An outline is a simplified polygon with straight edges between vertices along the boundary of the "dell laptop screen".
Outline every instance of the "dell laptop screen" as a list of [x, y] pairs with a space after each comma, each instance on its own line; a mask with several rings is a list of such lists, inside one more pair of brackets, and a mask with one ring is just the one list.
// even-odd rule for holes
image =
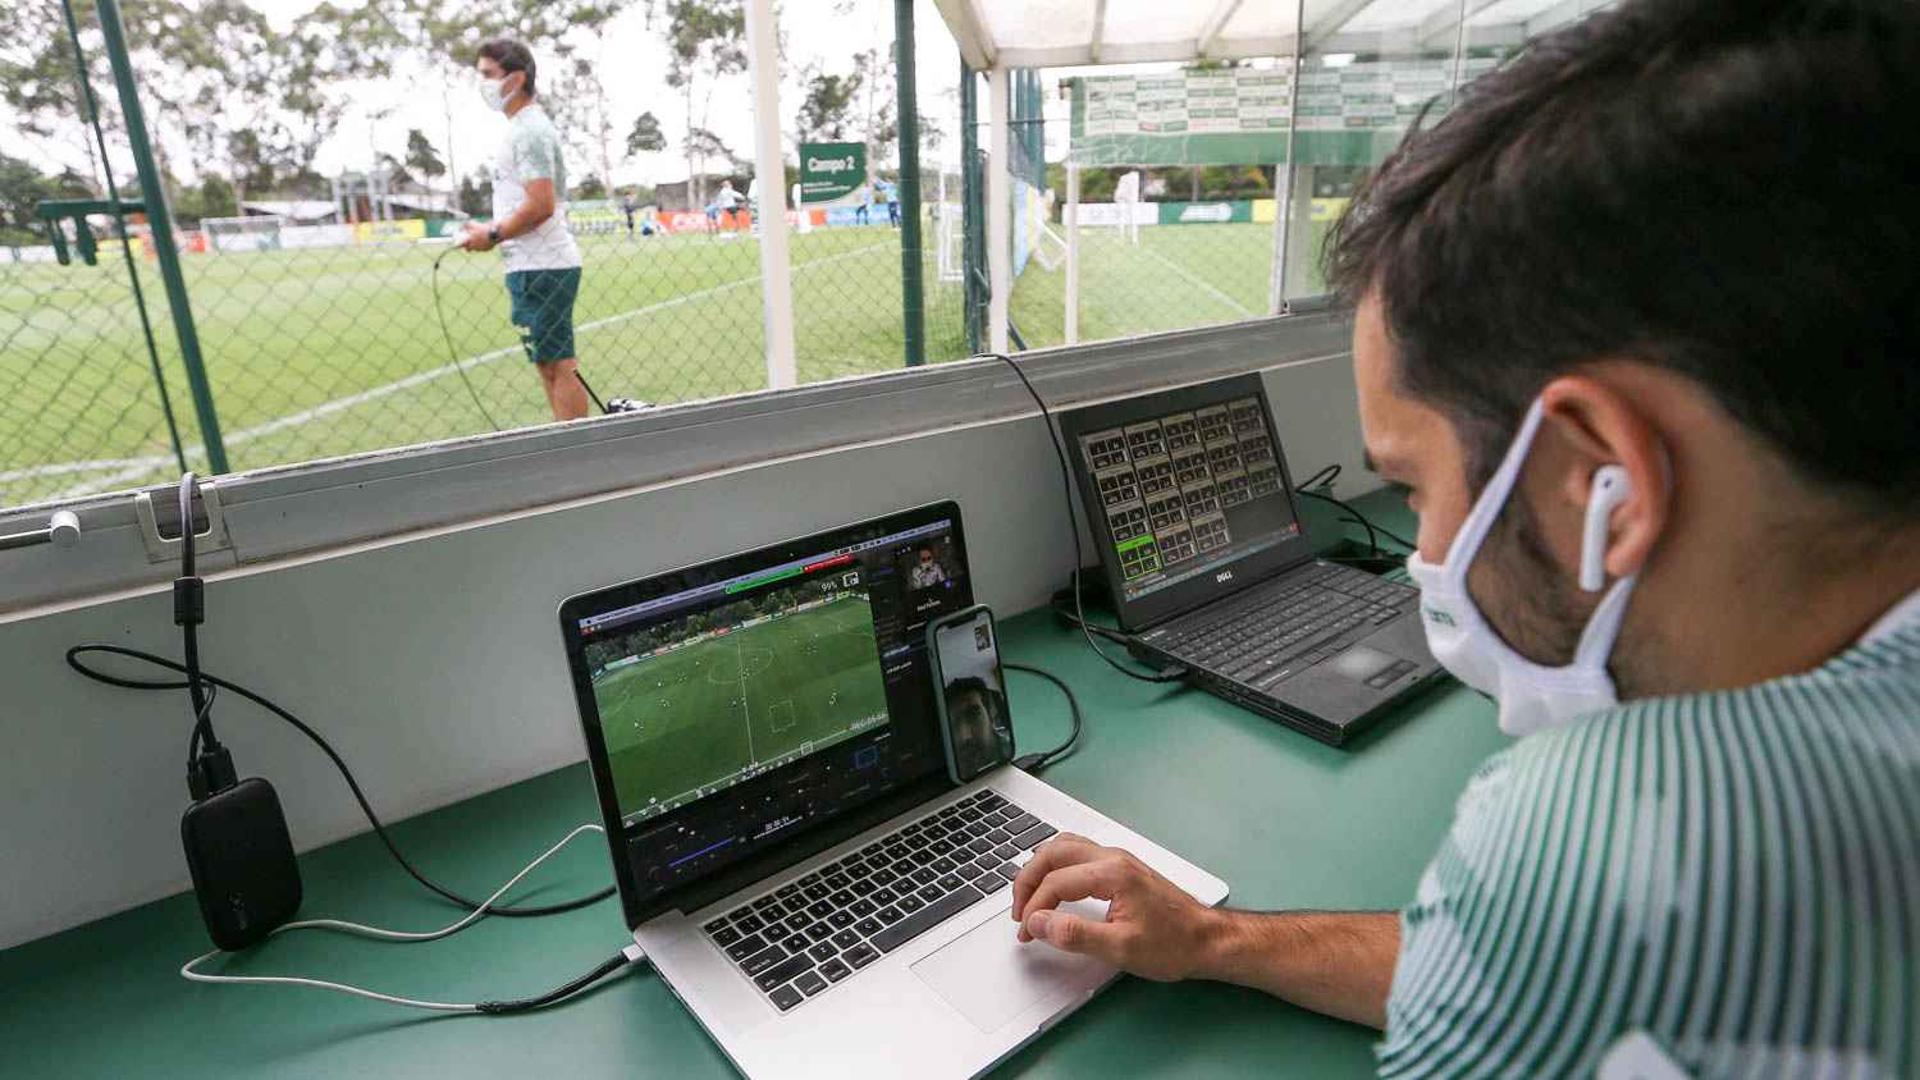
[[1191, 608], [1234, 585], [1247, 568], [1265, 569], [1272, 556], [1298, 544], [1303, 536], [1258, 374], [1089, 407], [1066, 415], [1061, 423], [1074, 457], [1083, 496], [1119, 610], [1129, 626], [1138, 626], [1158, 615]]
[[615, 805], [631, 900], [639, 906], [942, 768], [922, 638], [928, 619], [972, 604], [956, 506], [946, 503], [568, 600], [561, 614], [596, 770]]

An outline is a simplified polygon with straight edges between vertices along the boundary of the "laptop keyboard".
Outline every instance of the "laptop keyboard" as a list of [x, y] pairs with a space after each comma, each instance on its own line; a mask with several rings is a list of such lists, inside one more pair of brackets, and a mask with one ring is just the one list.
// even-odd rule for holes
[[989, 789], [946, 806], [703, 925], [706, 934], [780, 1011], [786, 1012], [1008, 885], [1018, 872], [1013, 860], [1056, 833], [1055, 828]]
[[1176, 628], [1155, 644], [1179, 658], [1264, 690], [1346, 646], [1354, 631], [1391, 620], [1417, 603], [1418, 589], [1349, 567], [1320, 563], [1269, 588], [1254, 588], [1215, 610], [1210, 610], [1203, 625]]

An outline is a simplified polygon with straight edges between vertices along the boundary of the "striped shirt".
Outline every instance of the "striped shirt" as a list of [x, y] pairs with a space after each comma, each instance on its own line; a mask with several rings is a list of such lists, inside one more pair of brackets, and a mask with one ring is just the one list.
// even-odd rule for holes
[[1515, 744], [1483, 765], [1459, 800], [1454, 825], [1402, 916], [1402, 940], [1377, 1061], [1385, 1076], [1589, 1074], [1622, 1037], [1641, 1032], [1691, 1076], [1780, 1075], [1920, 1076], [1920, 627], [1908, 617], [1809, 672], [1737, 690], [1629, 703]]

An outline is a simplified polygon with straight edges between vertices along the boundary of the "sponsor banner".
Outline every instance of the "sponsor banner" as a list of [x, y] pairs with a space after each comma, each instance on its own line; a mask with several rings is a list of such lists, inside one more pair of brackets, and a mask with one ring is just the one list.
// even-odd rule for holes
[[1079, 223], [1084, 226], [1118, 226], [1126, 224], [1147, 225], [1158, 224], [1161, 219], [1154, 203], [1083, 203], [1078, 207]]
[[355, 243], [355, 227], [347, 224], [331, 224], [310, 226], [284, 226], [279, 232], [279, 243], [282, 248], [314, 248], [347, 246]]
[[1338, 219], [1345, 211], [1352, 199], [1345, 197], [1329, 197], [1311, 199], [1310, 219], [1314, 222], [1331, 222]]
[[1251, 203], [1246, 200], [1223, 200], [1207, 202], [1162, 202], [1156, 204], [1160, 224], [1214, 224], [1234, 222], [1248, 222], [1252, 220]]
[[389, 221], [362, 221], [352, 226], [355, 243], [372, 244], [415, 241], [426, 238], [426, 223], [418, 218]]
[[1276, 214], [1276, 200], [1269, 198], [1264, 199], [1256, 199], [1251, 201], [1251, 218], [1253, 222], [1270, 224], [1274, 222]]

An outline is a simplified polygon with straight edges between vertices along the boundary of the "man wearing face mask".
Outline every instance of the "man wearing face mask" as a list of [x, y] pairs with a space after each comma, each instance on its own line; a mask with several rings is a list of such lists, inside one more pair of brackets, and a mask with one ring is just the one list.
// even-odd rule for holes
[[[1206, 910], [1128, 854], [1067, 836], [1042, 846], [1014, 884], [1020, 938], [1099, 957], [1145, 977], [1224, 979], [1384, 1031], [1377, 1062], [1386, 1075], [1579, 1074], [1658, 1057], [1692, 1075], [1920, 1075], [1920, 299], [1920, 124], [1920, 9], [1902, 0], [1630, 0], [1546, 38], [1467, 90], [1444, 119], [1408, 137], [1363, 191], [1330, 243], [1330, 275], [1356, 307], [1353, 346], [1362, 428], [1374, 468], [1407, 488], [1421, 527], [1410, 565], [1435, 655], [1465, 683], [1497, 699], [1499, 724], [1520, 740], [1482, 766], [1460, 798], [1449, 835], [1401, 913], [1259, 913]], [[1054, 910], [1088, 895], [1112, 901], [1104, 922]], [[1841, 176], [1850, 209], [1831, 202]]]
[[574, 342], [573, 312], [581, 278], [581, 256], [566, 220], [566, 179], [560, 138], [552, 121], [536, 101], [536, 65], [530, 50], [518, 41], [497, 38], [478, 47], [476, 65], [485, 102], [508, 117], [509, 130], [494, 163], [492, 223], [469, 225], [461, 245], [466, 251], [483, 252], [498, 246], [503, 249], [512, 323], [519, 328], [555, 420], [579, 419], [588, 415], [590, 400], [580, 377]]

